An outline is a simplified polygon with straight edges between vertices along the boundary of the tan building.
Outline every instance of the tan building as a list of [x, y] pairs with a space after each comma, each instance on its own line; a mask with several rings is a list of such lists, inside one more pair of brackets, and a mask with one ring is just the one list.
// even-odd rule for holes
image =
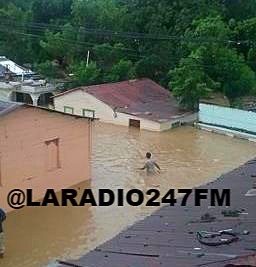
[[46, 189], [51, 188], [58, 190], [71, 186], [85, 180], [90, 179], [90, 162], [91, 140], [91, 119], [78, 116], [74, 116], [27, 105], [0, 101], [0, 200], [1, 206], [8, 208], [6, 201], [7, 195], [11, 190], [16, 188], [24, 190], [31, 187], [33, 190], [34, 199], [38, 199], [45, 194]]
[[134, 126], [143, 129], [154, 131], [163, 131], [180, 125], [187, 122], [194, 122], [197, 118], [197, 114], [189, 111], [181, 110], [175, 98], [171, 95], [169, 91], [149, 79], [140, 79], [107, 84], [103, 84], [85, 87], [81, 87], [73, 89], [57, 95], [54, 98], [54, 105], [56, 110], [82, 116], [84, 115], [93, 117], [97, 117], [100, 121], [126, 126]]

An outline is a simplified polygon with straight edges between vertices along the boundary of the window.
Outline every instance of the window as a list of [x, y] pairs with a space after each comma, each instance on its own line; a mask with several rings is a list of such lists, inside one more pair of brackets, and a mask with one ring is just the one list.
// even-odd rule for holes
[[138, 120], [130, 119], [129, 122], [129, 126], [132, 127], [140, 128], [140, 120]]
[[175, 128], [180, 126], [182, 124], [180, 123], [182, 122], [178, 121], [174, 123], [172, 123], [172, 128]]
[[59, 140], [60, 139], [57, 138], [53, 139], [45, 141], [45, 142], [47, 149], [47, 159], [46, 165], [47, 163], [47, 169], [48, 171], [52, 171], [57, 169], [60, 168], [59, 150]]
[[95, 111], [90, 109], [83, 109], [82, 112], [82, 114], [84, 117], [95, 118]]
[[74, 108], [73, 107], [65, 106], [64, 107], [64, 111], [65, 113], [74, 114]]

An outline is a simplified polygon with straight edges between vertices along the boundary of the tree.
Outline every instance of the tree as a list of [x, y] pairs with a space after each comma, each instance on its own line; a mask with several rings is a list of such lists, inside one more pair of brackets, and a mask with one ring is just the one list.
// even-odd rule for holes
[[73, 71], [74, 76], [73, 80], [74, 82], [74, 86], [89, 85], [97, 84], [101, 82], [101, 72], [99, 68], [98, 70], [96, 63], [93, 62], [91, 63], [87, 66], [86, 62], [85, 61], [81, 61], [81, 62], [77, 64], [72, 66], [71, 70]]
[[76, 24], [81, 25], [85, 27], [105, 29], [120, 29], [123, 23], [123, 18], [125, 17], [126, 9], [117, 5], [115, 0], [94, 0], [86, 1], [74, 0], [72, 7], [72, 13], [74, 20]]
[[112, 45], [108, 43], [102, 43], [104, 44], [95, 45], [93, 48], [93, 55], [95, 59], [103, 70], [107, 72], [111, 69], [113, 65], [118, 63], [121, 59], [126, 60], [127, 58], [127, 52], [124, 45], [121, 43], [117, 43], [113, 45]]
[[30, 58], [33, 52], [31, 50], [31, 41], [32, 37], [27, 33], [26, 24], [30, 19], [30, 13], [24, 11], [18, 7], [13, 4], [9, 4], [4, 8], [0, 10], [0, 48], [1, 54], [11, 58], [19, 63], [23, 63], [29, 58]]
[[161, 80], [164, 74], [164, 70], [163, 69], [165, 64], [163, 64], [163, 59], [159, 57], [156, 55], [152, 55], [143, 58], [138, 61], [137, 62], [135, 66], [135, 70], [137, 77], [144, 78], [146, 77], [155, 80]]
[[67, 24], [63, 26], [63, 30], [55, 33], [48, 30], [45, 32], [45, 36], [44, 40], [41, 40], [40, 43], [41, 48], [45, 51], [47, 55], [47, 59], [54, 60], [58, 60], [60, 64], [62, 67], [66, 67], [67, 63], [72, 63], [74, 59], [76, 53], [78, 49], [76, 39], [77, 38], [76, 34], [73, 29], [73, 27], [69, 24]]
[[223, 0], [222, 2], [224, 15], [228, 18], [227, 19], [233, 18], [240, 21], [246, 19], [256, 16], [256, 4], [255, 0], [249, 0], [243, 1], [245, 0]]
[[110, 71], [105, 77], [105, 81], [108, 82], [115, 82], [119, 81], [128, 80], [134, 78], [134, 71], [133, 64], [131, 61], [123, 60], [123, 59], [118, 62], [118, 63], [114, 65]]
[[192, 58], [181, 59], [179, 66], [169, 72], [170, 81], [169, 83], [169, 87], [172, 91], [174, 95], [178, 98], [180, 105], [184, 108], [192, 110], [197, 110], [199, 105], [199, 101], [201, 97], [206, 97], [211, 91], [216, 89], [219, 85], [210, 78], [204, 71], [200, 66], [197, 66]]
[[239, 54], [238, 50], [231, 45], [229, 41], [232, 33], [227, 22], [226, 22], [219, 16], [215, 17], [209, 17], [195, 21], [193, 24], [194, 29], [185, 33], [193, 39], [197, 37], [202, 40], [200, 44], [192, 42], [187, 44], [191, 56], [199, 61], [203, 68], [205, 73], [214, 81], [220, 84], [219, 90], [222, 92], [232, 101], [237, 97], [251, 93], [255, 91], [255, 75], [251, 68], [247, 64], [243, 55]]
[[57, 65], [50, 61], [46, 61], [46, 62], [41, 63], [37, 65], [37, 71], [42, 75], [50, 79], [59, 78], [61, 77], [60, 69], [59, 69], [58, 65]]
[[43, 23], [48, 23], [52, 20], [57, 21], [58, 19], [62, 19], [70, 16], [71, 12], [71, 6], [73, 1], [71, 0], [33, 0], [31, 9], [33, 14], [33, 21]]

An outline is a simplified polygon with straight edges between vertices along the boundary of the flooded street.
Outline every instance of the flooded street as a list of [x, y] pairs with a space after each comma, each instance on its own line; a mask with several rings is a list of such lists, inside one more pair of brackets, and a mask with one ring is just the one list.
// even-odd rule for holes
[[[91, 180], [72, 187], [81, 191], [85, 188], [92, 188], [96, 197], [98, 188], [108, 188], [113, 190], [122, 189], [126, 191], [136, 188], [145, 191], [154, 184], [159, 184], [160, 193], [164, 194], [171, 188], [189, 188], [203, 184], [234, 168], [252, 158], [256, 155], [256, 144], [244, 140], [236, 139], [199, 130], [189, 127], [181, 127], [168, 132], [158, 133], [137, 130], [97, 122], [93, 127], [92, 144], [92, 167]], [[152, 213], [155, 208], [142, 206], [138, 207], [118, 207], [114, 205], [110, 207], [50, 207], [31, 207], [11, 212], [5, 224], [7, 239], [7, 253], [5, 258], [0, 261], [0, 266], [9, 267], [25, 267], [45, 266], [56, 259], [77, 258], [107, 240], [113, 237], [119, 232], [136, 221]], [[144, 171], [137, 170], [145, 163], [145, 154], [147, 150], [151, 152], [161, 167], [162, 171], [160, 175], [153, 177], [147, 177]]]

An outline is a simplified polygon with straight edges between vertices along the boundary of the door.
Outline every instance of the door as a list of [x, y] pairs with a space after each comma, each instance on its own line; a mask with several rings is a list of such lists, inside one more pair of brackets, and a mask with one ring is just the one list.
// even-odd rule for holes
[[132, 127], [140, 128], [140, 120], [129, 119], [129, 126]]

